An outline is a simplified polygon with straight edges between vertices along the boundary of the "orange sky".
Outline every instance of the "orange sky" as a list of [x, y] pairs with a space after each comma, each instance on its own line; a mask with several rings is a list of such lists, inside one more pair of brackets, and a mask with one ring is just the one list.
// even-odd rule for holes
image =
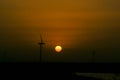
[[119, 48], [118, 45], [120, 45], [119, 40], [120, 40], [119, 36], [120, 32], [119, 31], [120, 27], [119, 21], [120, 23], [120, 7], [119, 5], [120, 1], [118, 0], [68, 0], [4, 0], [0, 1], [0, 26], [1, 44], [5, 46], [7, 44], [15, 46], [22, 46], [22, 44], [27, 45], [25, 46], [31, 45], [35, 47], [37, 46], [36, 44], [39, 40], [39, 35], [40, 31], [43, 33], [45, 42], [49, 42], [48, 46], [52, 48], [56, 45], [59, 44], [66, 48], [78, 48], [78, 47], [86, 49], [91, 48], [91, 49], [98, 48], [112, 48], [116, 47]]

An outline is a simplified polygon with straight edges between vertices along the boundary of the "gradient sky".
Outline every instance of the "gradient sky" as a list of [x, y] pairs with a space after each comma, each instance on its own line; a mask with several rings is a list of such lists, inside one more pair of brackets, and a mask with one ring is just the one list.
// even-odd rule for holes
[[[98, 62], [102, 61], [103, 62], [120, 62], [120, 29], [120, 0], [1, 0], [0, 3], [0, 56], [2, 56], [5, 52], [7, 53], [7, 57], [12, 61], [32, 61], [34, 62], [39, 61], [39, 45], [36, 44], [40, 41], [39, 35], [41, 31], [43, 38], [46, 43], [43, 50], [43, 60], [49, 62], [55, 61], [72, 62], [86, 62], [90, 61], [92, 51], [95, 50], [96, 52], [96, 61]], [[60, 45], [63, 47], [63, 51], [61, 54], [57, 54], [54, 50], [55, 45]]]

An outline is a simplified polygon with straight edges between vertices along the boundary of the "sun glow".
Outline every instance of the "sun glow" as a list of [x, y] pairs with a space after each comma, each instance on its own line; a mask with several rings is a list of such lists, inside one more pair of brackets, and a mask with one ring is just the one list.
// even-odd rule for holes
[[56, 52], [61, 52], [62, 51], [62, 47], [60, 46], [56, 46], [55, 49]]

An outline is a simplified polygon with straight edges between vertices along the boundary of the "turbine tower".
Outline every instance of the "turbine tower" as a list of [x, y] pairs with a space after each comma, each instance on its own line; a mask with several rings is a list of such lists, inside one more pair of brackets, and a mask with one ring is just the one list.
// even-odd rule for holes
[[7, 62], [7, 52], [5, 51], [4, 50], [2, 58], [3, 62]]
[[92, 58], [91, 62], [94, 63], [95, 61], [95, 55], [96, 53], [93, 49], [92, 54]]
[[40, 62], [42, 62], [42, 47], [45, 43], [43, 41], [41, 34], [40, 35], [40, 42], [38, 43], [40, 47]]

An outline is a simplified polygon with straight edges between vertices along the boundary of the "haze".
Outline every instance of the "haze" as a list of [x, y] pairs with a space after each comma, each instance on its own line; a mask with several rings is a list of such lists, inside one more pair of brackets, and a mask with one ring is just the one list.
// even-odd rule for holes
[[[46, 44], [43, 49], [43, 61], [48, 62], [60, 62], [58, 61], [67, 62], [89, 62], [91, 59], [91, 54], [93, 50], [96, 52], [96, 62], [120, 62], [120, 29], [120, 0], [1, 0], [0, 3], [0, 54], [2, 58], [3, 53], [7, 53], [7, 58], [11, 61], [22, 61], [39, 62], [39, 47], [38, 43], [40, 39], [39, 35], [40, 35], [41, 32], [42, 34], [43, 39]], [[61, 54], [57, 54], [54, 50], [55, 45], [60, 45], [64, 48]]]

